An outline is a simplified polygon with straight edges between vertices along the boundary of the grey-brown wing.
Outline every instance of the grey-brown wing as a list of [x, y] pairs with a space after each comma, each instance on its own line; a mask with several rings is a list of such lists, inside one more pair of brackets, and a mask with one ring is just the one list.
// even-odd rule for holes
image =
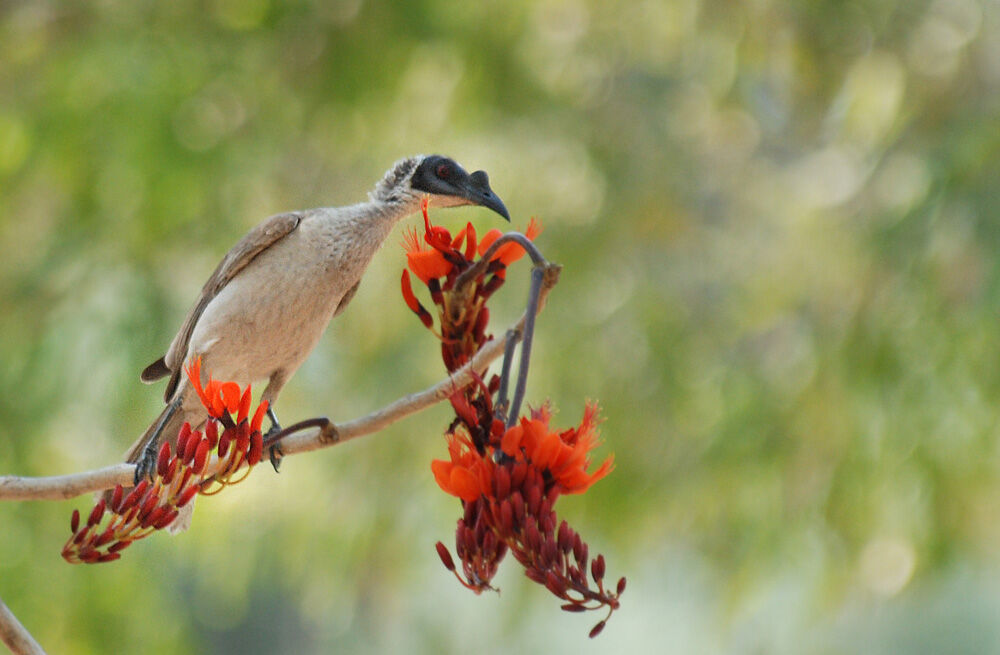
[[149, 365], [141, 374], [142, 381], [151, 382], [170, 374], [171, 378], [165, 391], [165, 399], [168, 403], [178, 385], [183, 360], [186, 355], [190, 338], [199, 319], [210, 302], [233, 278], [263, 251], [295, 230], [304, 217], [304, 213], [294, 212], [272, 216], [265, 220], [244, 236], [225, 256], [203, 287], [199, 298], [188, 314], [181, 328], [163, 357]]

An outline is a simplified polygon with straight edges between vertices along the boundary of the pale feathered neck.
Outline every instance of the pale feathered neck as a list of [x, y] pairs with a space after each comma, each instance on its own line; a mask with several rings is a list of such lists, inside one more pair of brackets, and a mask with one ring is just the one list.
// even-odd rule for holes
[[416, 156], [401, 159], [394, 163], [369, 194], [371, 202], [381, 205], [392, 205], [405, 203], [413, 197], [409, 184], [409, 180], [417, 166], [424, 157]]

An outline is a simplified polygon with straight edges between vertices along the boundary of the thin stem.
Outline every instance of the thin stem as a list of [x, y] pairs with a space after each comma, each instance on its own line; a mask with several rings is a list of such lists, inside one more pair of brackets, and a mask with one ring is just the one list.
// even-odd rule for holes
[[541, 266], [536, 266], [532, 271], [531, 283], [528, 302], [523, 340], [521, 348], [521, 358], [519, 364], [518, 377], [513, 399], [506, 421], [506, 428], [511, 428], [519, 418], [521, 404], [524, 397], [529, 367], [535, 320], [539, 307], [542, 285], [546, 270]]
[[498, 411], [506, 412], [508, 400], [508, 391], [510, 371], [513, 357], [513, 352], [518, 340], [513, 338], [513, 330], [508, 330], [506, 337], [506, 343], [500, 377], [500, 386], [498, 390], [497, 397], [496, 407]]
[[45, 652], [38, 643], [5, 604], [0, 599], [0, 639], [10, 650], [15, 655], [45, 655]]
[[327, 417], [318, 417], [300, 421], [290, 426], [284, 428], [275, 434], [268, 437], [263, 443], [263, 447], [266, 448], [276, 443], [297, 432], [311, 428], [320, 428], [321, 430], [332, 424]]

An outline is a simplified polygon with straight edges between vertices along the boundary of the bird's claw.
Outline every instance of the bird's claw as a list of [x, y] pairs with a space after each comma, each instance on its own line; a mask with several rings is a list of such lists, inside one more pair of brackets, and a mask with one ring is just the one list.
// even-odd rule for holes
[[152, 480], [154, 471], [156, 470], [158, 455], [155, 443], [151, 443], [143, 451], [142, 455], [135, 464], [134, 482], [137, 486], [144, 479]]
[[[279, 471], [281, 460], [284, 454], [280, 446], [280, 442], [276, 442], [269, 447], [269, 458], [275, 472], [278, 473]], [[274, 412], [273, 408], [269, 407], [267, 413], [272, 423], [271, 427], [263, 437], [265, 442], [270, 438], [280, 433], [282, 429]]]
[[279, 442], [272, 445], [269, 449], [269, 458], [275, 472], [278, 473], [282, 459], [284, 455]]

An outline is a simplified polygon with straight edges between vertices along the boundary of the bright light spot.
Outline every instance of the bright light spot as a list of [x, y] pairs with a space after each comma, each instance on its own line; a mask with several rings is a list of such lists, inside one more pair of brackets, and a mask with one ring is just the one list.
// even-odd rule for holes
[[790, 189], [798, 201], [808, 209], [819, 209], [832, 207], [850, 200], [857, 192], [863, 180], [860, 169], [861, 165], [856, 156], [845, 148], [829, 147], [808, 155], [790, 168], [787, 180]]
[[916, 564], [916, 551], [909, 541], [895, 537], [879, 537], [869, 542], [861, 553], [860, 566], [863, 582], [869, 589], [878, 594], [887, 597], [893, 596], [903, 589], [912, 577]]
[[937, 0], [928, 12], [923, 22], [911, 37], [908, 50], [909, 60], [914, 69], [926, 75], [940, 77], [951, 75], [958, 67], [962, 50], [979, 32], [982, 18], [981, 9], [973, 0]]
[[869, 147], [881, 140], [892, 127], [897, 118], [905, 86], [905, 72], [899, 60], [895, 55], [887, 53], [876, 53], [861, 59], [851, 68], [841, 93], [846, 106], [845, 127], [849, 136], [863, 147]]

